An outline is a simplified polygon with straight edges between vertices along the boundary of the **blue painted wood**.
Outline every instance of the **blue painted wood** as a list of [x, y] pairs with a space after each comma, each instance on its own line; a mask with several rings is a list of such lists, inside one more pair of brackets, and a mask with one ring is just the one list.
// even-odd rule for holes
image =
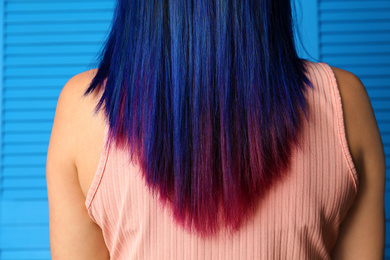
[[9, 45], [10, 44], [30, 45], [33, 44], [56, 44], [77, 43], [81, 42], [88, 43], [95, 43], [97, 39], [102, 39], [106, 35], [104, 32], [100, 33], [88, 33], [81, 32], [77, 33], [54, 33], [45, 35], [29, 34], [10, 35], [5, 38], [5, 44]]
[[334, 55], [347, 54], [352, 55], [357, 54], [368, 55], [376, 53], [377, 54], [385, 54], [390, 52], [389, 43], [376, 43], [372, 42], [374, 43], [370, 43], [371, 48], [366, 48], [367, 43], [355, 43], [352, 45], [347, 44], [343, 43], [335, 43], [321, 46], [321, 54], [325, 56], [326, 55]]
[[[0, 3], [0, 109], [3, 105], [3, 98], [4, 80], [3, 71], [4, 63], [3, 65], [4, 55], [4, 8], [5, 4], [3, 0]], [[0, 169], [4, 169], [3, 168], [3, 166], [2, 157], [3, 153], [2, 149], [3, 145], [3, 117], [2, 112], [3, 110], [1, 109], [0, 116]], [[0, 222], [2, 218], [2, 216], [5, 211], [3, 208], [3, 185], [1, 180], [4, 178], [4, 173], [0, 170]], [[2, 247], [0, 247], [0, 257], [2, 257]], [[0, 232], [1, 234], [1, 229], [3, 225], [0, 224]]]
[[[3, 215], [1, 219], [0, 225], [47, 225], [49, 220], [48, 219], [48, 201], [5, 201], [2, 206], [5, 210]], [[37, 207], [39, 210], [38, 212]]]
[[[357, 65], [355, 66], [362, 65], [388, 65], [390, 60], [390, 51], [389, 53], [381, 54], [370, 54], [369, 57], [361, 58], [365, 56], [363, 55], [339, 55], [327, 56], [326, 59], [329, 63], [336, 63], [343, 66], [348, 65]], [[325, 44], [325, 40], [324, 38], [324, 42]]]
[[46, 172], [45, 171], [45, 165], [31, 166], [23, 166], [17, 165], [19, 166], [11, 166], [4, 168], [3, 169], [3, 174], [2, 174], [4, 178], [9, 177], [14, 177], [16, 178], [28, 176], [33, 176], [38, 177], [45, 176]]
[[41, 89], [37, 88], [33, 89], [34, 88], [20, 89], [16, 88], [10, 89], [7, 88], [4, 93], [4, 97], [7, 99], [13, 100], [17, 99], [21, 100], [22, 99], [30, 99], [34, 98], [45, 99], [51, 98], [54, 99], [58, 98], [59, 94], [60, 94], [61, 90], [60, 88], [53, 88], [47, 89], [47, 88], [40, 90], [42, 91], [36, 91]]
[[70, 12], [64, 12], [60, 11], [56, 12], [17, 12], [7, 13], [5, 16], [6, 21], [11, 24], [15, 23], [46, 23], [61, 22], [65, 23], [70, 22], [92, 22], [96, 21], [101, 22], [105, 22], [110, 23], [112, 16], [110, 12], [97, 10], [99, 11], [90, 10], [92, 11], [87, 13], [89, 15], [85, 15], [86, 11], [76, 11], [74, 10]]
[[335, 27], [333, 23], [328, 23], [324, 22], [322, 25], [322, 32], [325, 33], [338, 33], [347, 31], [352, 32], [374, 32], [381, 31], [384, 29], [380, 29], [387, 26], [389, 26], [390, 22], [384, 21], [362, 22], [358, 21], [356, 22], [347, 22], [339, 23], [337, 27]]
[[87, 64], [91, 62], [91, 55], [78, 55], [72, 54], [74, 55], [60, 54], [62, 55], [39, 56], [41, 55], [21, 56], [7, 57], [4, 62], [6, 67], [13, 67], [34, 66], [38, 66], [59, 65], [57, 66], [66, 65], [83, 65]]
[[34, 99], [28, 100], [17, 100], [13, 100], [5, 101], [4, 104], [4, 109], [9, 110], [18, 110], [30, 108], [30, 109], [35, 110], [39, 109], [52, 110], [56, 108], [57, 100], [55, 99], [48, 99], [43, 102], [40, 100], [32, 100]]
[[[25, 55], [41, 55], [64, 54], [83, 54], [95, 55], [101, 46], [99, 42], [93, 43], [75, 42], [77, 43], [68, 43], [66, 44], [60, 43], [48, 45], [15, 45], [5, 46], [5, 50], [8, 55], [22, 56]], [[78, 24], [74, 25], [77, 27]]]
[[67, 12], [74, 12], [76, 9], [78, 12], [83, 11], [83, 12], [90, 11], [96, 11], [101, 10], [108, 11], [112, 11], [114, 7], [114, 1], [87, 1], [74, 2], [70, 5], [68, 1], [59, 1], [57, 2], [53, 1], [46, 3], [43, 5], [39, 5], [35, 3], [31, 3], [24, 1], [20, 1], [18, 2], [14, 1], [10, 1], [6, 6], [6, 11], [10, 13], [15, 12], [15, 13], [28, 12], [37, 12], [35, 13], [48, 12], [58, 11]]
[[[382, 66], [374, 65], [366, 66], [352, 65], [342, 66], [343, 69], [350, 71], [360, 77], [383, 77], [387, 76], [387, 75], [390, 70], [390, 64], [388, 65]], [[329, 63], [336, 67], [338, 66], [338, 64], [334, 63]], [[325, 57], [322, 61], [326, 61]]]
[[16, 68], [12, 67], [4, 69], [4, 76], [7, 77], [36, 77], [44, 78], [49, 77], [67, 77], [69, 78], [84, 71], [88, 69], [88, 64], [83, 65], [63, 66], [50, 67], [52, 66], [31, 67], [27, 66], [23, 68]]
[[[30, 111], [32, 110], [28, 111], [23, 111], [25, 112], [17, 111], [8, 111], [4, 112], [4, 120], [11, 121], [15, 121], [24, 120], [28, 121], [37, 120], [47, 120], [54, 119], [54, 115], [55, 111], [50, 111], [44, 110]], [[13, 136], [7, 133], [7, 137], [12, 138], [9, 140], [13, 142], [18, 140], [18, 138]], [[25, 137], [21, 137], [20, 141], [25, 141], [24, 138], [26, 138], [27, 141], [29, 137]], [[41, 137], [46, 139], [47, 135], [46, 134]], [[34, 136], [30, 138], [38, 138], [38, 136]], [[49, 130], [48, 133], [50, 132]]]
[[365, 77], [361, 76], [360, 78], [362, 82], [366, 85], [372, 86], [370, 87], [373, 89], [384, 89], [384, 90], [390, 87], [390, 76], [385, 76], [381, 75], [383, 76], [371, 77]]
[[52, 88], [57, 89], [64, 85], [69, 79], [68, 77], [47, 77], [43, 82], [40, 78], [32, 77], [34, 76], [30, 77], [5, 78], [5, 85], [7, 85], [7, 89], [20, 88], [43, 88], [41, 89]]
[[[23, 155], [18, 156], [12, 155], [5, 155], [3, 159], [3, 165], [4, 167], [13, 165], [16, 166], [27, 166], [32, 165], [30, 166], [39, 165], [45, 165], [46, 161], [46, 156], [45, 154], [43, 155], [38, 155], [30, 156], [32, 155], [27, 156]], [[26, 142], [22, 142], [20, 143], [24, 143]]]
[[9, 190], [16, 189], [45, 189], [46, 185], [46, 179], [43, 177], [39, 178], [35, 177], [32, 177], [28, 178], [4, 178], [3, 181], [3, 187], [6, 189], [11, 189]]
[[[325, 34], [325, 33], [321, 35], [321, 40], [323, 44], [337, 44], [342, 43], [346, 44], [351, 43], [367, 43], [365, 44], [374, 43], [388, 43], [390, 40], [390, 38], [388, 34], [383, 32], [374, 32], [376, 33], [368, 32], [357, 32], [349, 33], [343, 32], [345, 33], [340, 33], [336, 34], [334, 33], [330, 34], [330, 33]], [[390, 11], [389, 13], [389, 18], [390, 16]]]
[[17, 260], [27, 260], [25, 259], [32, 260], [47, 260], [51, 259], [49, 250], [22, 250], [24, 251], [18, 250], [8, 250], [10, 251], [5, 251], [0, 254], [0, 259], [5, 259], [10, 260], [8, 259]]
[[318, 1], [306, 0], [295, 0], [296, 14], [296, 20], [298, 27], [298, 32], [294, 32], [297, 36], [296, 43], [297, 47], [298, 55], [302, 58], [313, 61], [318, 61], [320, 57], [319, 47], [319, 36], [318, 9]]
[[[34, 132], [38, 131], [42, 131], [42, 129], [50, 129], [52, 125], [51, 119], [46, 121], [38, 121], [33, 122], [29, 121], [23, 122], [8, 122], [4, 123], [3, 127], [3, 131], [7, 133], [14, 132], [25, 132], [27, 128], [30, 131], [34, 131]], [[7, 149], [7, 144], [5, 144], [3, 148], [3, 149]]]
[[49, 24], [45, 23], [39, 24], [11, 24], [5, 28], [5, 33], [9, 35], [32, 34], [38, 34], [61, 33], [106, 33], [104, 27], [106, 24], [106, 22], [79, 22], [74, 26], [70, 26], [66, 24], [52, 24], [54, 23]]
[[[47, 190], [45, 189], [28, 189], [30, 190], [22, 189], [17, 190], [15, 189], [4, 189], [3, 192], [3, 200], [7, 201], [43, 201], [47, 200]], [[42, 212], [42, 216], [44, 214], [43, 210]], [[13, 210], [11, 209], [5, 209], [8, 210]], [[1, 246], [3, 246], [2, 243]]]
[[4, 144], [3, 147], [3, 152], [9, 155], [25, 155], [42, 154], [46, 154], [48, 148], [48, 144], [40, 144], [42, 143], [34, 144], [29, 144], [25, 143], [19, 144], [12, 143], [10, 144]]
[[353, 4], [351, 4], [351, 1], [320, 1], [319, 7], [320, 11], [338, 11], [343, 10], [347, 12], [351, 10], [360, 9], [368, 10], [373, 9], [377, 9], [390, 8], [390, 2], [388, 1], [369, 1], [365, 0], [367, 1], [353, 1]]
[[[385, 188], [386, 186], [385, 201], [385, 205], [389, 205], [390, 201], [390, 179], [388, 179], [386, 180], [386, 184]], [[385, 207], [385, 211], [386, 221], [389, 222], [390, 220], [390, 207]], [[386, 241], [389, 242], [389, 240]]]
[[49, 230], [47, 225], [43, 225], [39, 226], [6, 226], [2, 228], [2, 232], [0, 234], [0, 240], [2, 244], [3, 251], [10, 250], [33, 249], [49, 249]]
[[331, 22], [356, 21], [370, 21], [385, 20], [390, 17], [390, 10], [386, 9], [379, 8], [376, 10], [368, 10], [364, 9], [356, 10], [340, 10], [324, 11], [320, 12], [320, 22]]

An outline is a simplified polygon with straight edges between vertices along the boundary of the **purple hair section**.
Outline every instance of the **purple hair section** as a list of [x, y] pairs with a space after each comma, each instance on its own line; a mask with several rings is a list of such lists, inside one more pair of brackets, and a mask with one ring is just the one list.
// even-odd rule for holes
[[290, 0], [118, 0], [109, 36], [102, 51], [97, 73], [85, 95], [89, 94], [97, 88], [104, 88], [103, 94], [96, 108], [96, 112], [104, 105], [105, 114], [110, 126], [110, 138], [128, 149], [132, 161], [136, 161], [151, 192], [159, 196], [161, 203], [170, 207], [174, 221], [190, 232], [195, 232], [204, 237], [216, 234], [221, 226], [236, 231], [258, 206], [259, 198], [265, 194], [270, 186], [288, 173], [292, 148], [299, 145], [299, 134], [304, 118], [308, 119], [305, 92], [307, 87], [313, 87], [306, 74], [305, 61], [298, 57], [295, 48]]

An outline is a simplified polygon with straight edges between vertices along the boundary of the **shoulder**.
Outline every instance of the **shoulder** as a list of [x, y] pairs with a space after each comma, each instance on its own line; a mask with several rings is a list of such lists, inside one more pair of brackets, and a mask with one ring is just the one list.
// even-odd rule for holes
[[48, 148], [46, 166], [46, 175], [49, 211], [49, 225], [51, 256], [56, 259], [64, 257], [71, 259], [109, 259], [109, 252], [105, 246], [103, 237], [100, 229], [92, 220], [89, 216], [85, 208], [85, 198], [80, 183], [79, 169], [76, 159], [80, 153], [80, 147], [83, 147], [86, 143], [83, 139], [88, 136], [94, 125], [91, 125], [90, 104], [93, 104], [93, 97], [88, 96], [84, 100], [83, 95], [94, 75], [94, 70], [76, 75], [69, 80], [62, 89], [58, 99], [55, 115]]
[[93, 69], [78, 74], [70, 78], [63, 87], [58, 98], [56, 109], [56, 114], [58, 113], [62, 114], [66, 113], [71, 115], [75, 109], [80, 109], [80, 103], [84, 99], [83, 95], [95, 75], [96, 75], [97, 69]]
[[86, 100], [96, 98], [97, 93], [92, 93], [96, 95], [92, 95], [85, 97], [83, 95], [86, 90], [91, 82], [94, 76], [96, 75], [97, 69], [93, 69], [78, 74], [70, 78], [67, 82], [63, 87], [58, 98], [56, 109], [56, 116], [57, 121], [65, 121], [69, 124], [73, 123], [77, 123], [77, 115], [85, 108]]
[[79, 94], [86, 90], [86, 87], [88, 87], [97, 72], [97, 69], [92, 69], [78, 74], [70, 78], [67, 82], [62, 89], [59, 98], [59, 102], [62, 99], [68, 100], [69, 99], [76, 99], [81, 96]]
[[50, 139], [47, 157], [47, 164], [53, 163], [60, 158], [69, 162], [75, 162], [75, 154], [74, 152], [77, 146], [77, 138], [81, 125], [83, 115], [87, 109], [88, 105], [85, 103], [90, 103], [89, 99], [93, 99], [93, 97], [84, 98], [83, 94], [90, 83], [96, 72], [96, 68], [76, 75], [69, 79], [62, 89], [58, 98], [55, 113]]
[[358, 174], [362, 172], [362, 165], [363, 161], [371, 160], [376, 160], [379, 165], [384, 165], [384, 157], [383, 146], [379, 130], [371, 102], [367, 91], [361, 80], [354, 74], [346, 70], [334, 67], [331, 67], [335, 75], [341, 97], [343, 109], [345, 128], [348, 144], [358, 172]]
[[[357, 170], [359, 182], [359, 187], [358, 192], [353, 204], [345, 218], [341, 224], [338, 240], [332, 252], [332, 259], [344, 259], [348, 258], [355, 259], [358, 255], [365, 259], [383, 259], [385, 236], [384, 232], [385, 226], [384, 199], [386, 176], [386, 165], [383, 145], [373, 109], [366, 89], [362, 82], [357, 76], [350, 72], [339, 68], [332, 67], [334, 72], [341, 97], [342, 103], [347, 141]], [[358, 250], [349, 250], [354, 247]]]

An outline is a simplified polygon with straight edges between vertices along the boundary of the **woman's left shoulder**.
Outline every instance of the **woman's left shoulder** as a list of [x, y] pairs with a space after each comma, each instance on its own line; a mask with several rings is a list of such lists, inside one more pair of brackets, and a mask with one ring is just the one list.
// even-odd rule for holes
[[88, 182], [90, 178], [88, 173], [93, 171], [95, 162], [98, 158], [104, 132], [104, 113], [101, 109], [97, 115], [94, 114], [94, 109], [100, 98], [100, 95], [97, 90], [86, 96], [84, 94], [98, 70], [92, 69], [78, 74], [70, 78], [62, 89], [58, 99], [51, 136], [50, 149], [48, 155], [48, 164], [54, 158], [61, 158], [71, 164], [77, 169], [78, 177], [80, 179], [83, 191], [86, 192], [88, 186], [83, 184]]
[[[93, 76], [93, 71], [88, 71], [79, 74], [71, 78], [62, 89], [58, 99], [48, 148], [46, 166], [46, 174], [49, 209], [49, 218], [51, 253], [53, 258], [59, 258], [65, 255], [72, 259], [74, 258], [93, 259], [109, 258], [100, 229], [90, 218], [85, 208], [85, 197], [80, 182], [79, 166], [76, 161], [82, 159], [79, 157], [82, 148], [92, 140], [91, 129], [95, 126], [90, 122], [94, 122], [89, 112], [93, 106], [93, 96], [87, 96], [84, 100], [83, 94]], [[90, 147], [85, 147], [85, 149], [90, 149]]]

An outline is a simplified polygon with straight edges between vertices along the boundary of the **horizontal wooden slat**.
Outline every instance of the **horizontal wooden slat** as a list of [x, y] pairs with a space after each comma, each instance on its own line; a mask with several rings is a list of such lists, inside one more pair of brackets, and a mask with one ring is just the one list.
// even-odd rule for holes
[[44, 178], [36, 178], [38, 177], [30, 178], [23, 178], [17, 177], [19, 178], [4, 178], [2, 182], [2, 188], [5, 190], [16, 189], [20, 190], [21, 189], [45, 189], [46, 187], [46, 179]]
[[43, 88], [45, 89], [49, 87], [49, 88], [58, 89], [64, 86], [66, 82], [71, 78], [67, 77], [46, 77], [43, 81], [41, 78], [27, 77], [23, 78], [5, 78], [4, 82], [4, 86], [6, 89], [13, 88], [34, 88], [39, 89], [41, 88], [44, 92]]
[[[26, 111], [22, 112], [18, 111], [5, 111], [3, 116], [3, 120], [12, 121], [19, 121], [24, 120], [28, 121], [37, 120], [53, 120], [54, 118], [55, 111], [52, 111], [43, 110], [39, 111]], [[18, 138], [14, 138], [11, 140], [15, 140]]]
[[[18, 134], [6, 133], [4, 134], [3, 139], [4, 144], [11, 143], [46, 143], [49, 141], [50, 137], [50, 131], [40, 131], [40, 132], [28, 134], [22, 133], [24, 134]], [[55, 113], [51, 111], [49, 112], [46, 113]]]
[[37, 200], [46, 201], [47, 199], [47, 190], [45, 189], [38, 189], [34, 190], [4, 190], [2, 194], [2, 199], [4, 200], [25, 201], [39, 201]]
[[[378, 123], [378, 126], [381, 132], [384, 133], [390, 133], [390, 121], [388, 122], [382, 122]], [[390, 145], [389, 148], [390, 149]], [[390, 150], [388, 151], [390, 152]]]
[[49, 230], [47, 225], [40, 226], [3, 226], [0, 235], [0, 246], [2, 250], [13, 249], [32, 249], [36, 248], [45, 249], [49, 249]]
[[2, 201], [1, 214], [1, 225], [37, 225], [48, 224], [48, 201], [35, 201], [37, 202], [29, 201], [8, 201], [4, 200], [6, 201]]
[[24, 57], [20, 56], [14, 57], [6, 57], [4, 61], [5, 65], [9, 67], [26, 66], [39, 66], [43, 65], [47, 66], [51, 65], [53, 66], [60, 65], [58, 66], [69, 65], [83, 65], [88, 64], [94, 61], [94, 57], [91, 55], [68, 55], [64, 54], [62, 55], [58, 55], [42, 56], [38, 55], [34, 56], [28, 56]]
[[69, 78], [75, 75], [85, 71], [89, 69], [89, 63], [84, 66], [80, 65], [72, 66], [57, 66], [53, 67], [47, 66], [33, 67], [27, 66], [24, 68], [4, 68], [4, 77], [15, 77], [19, 78], [24, 77], [29, 77], [33, 76], [38, 77], [43, 79], [47, 76], [69, 77]]
[[353, 5], [350, 1], [342, 1], [339, 0], [335, 1], [319, 1], [319, 7], [320, 11], [337, 11], [342, 10], [346, 12], [350, 11], [351, 10], [360, 10], [358, 9], [364, 10], [377, 9], [390, 8], [390, 2], [386, 1], [364, 0], [366, 1], [353, 1]]
[[390, 16], [390, 9], [379, 9], [377, 10], [352, 10], [347, 12], [343, 11], [326, 11], [320, 12], [319, 18], [321, 22], [326, 21], [330, 22], [347, 21], [369, 21], [388, 20]]
[[59, 11], [70, 11], [72, 12], [76, 10], [79, 11], [87, 11], [85, 12], [94, 11], [108, 11], [112, 12], [114, 7], [114, 1], [109, 1], [95, 1], [93, 5], [89, 2], [84, 1], [82, 2], [55, 1], [49, 2], [45, 4], [40, 5], [35, 2], [33, 3], [27, 1], [25, 2], [10, 2], [5, 5], [5, 12], [9, 13], [16, 12], [41, 12], [48, 11], [46, 12]]
[[62, 88], [56, 88], [58, 89], [53, 88], [37, 89], [32, 88], [24, 89], [18, 89], [14, 88], [16, 89], [5, 89], [3, 96], [6, 99], [17, 99], [21, 100], [25, 98], [34, 99], [42, 99], [57, 100], [61, 92]]
[[368, 86], [372, 88], [382, 89], [386, 89], [390, 88], [390, 75], [383, 75], [381, 76], [371, 77], [361, 76], [359, 77], [365, 86]]
[[382, 121], [386, 122], [390, 122], [389, 113], [388, 111], [375, 111], [375, 114], [377, 121], [381, 122]]
[[390, 43], [379, 43], [375, 42], [377, 43], [370, 43], [370, 45], [368, 49], [367, 44], [358, 43], [350, 44], [341, 43], [335, 44], [336, 43], [329, 44], [325, 44], [321, 46], [321, 51], [323, 55], [328, 55], [351, 54], [370, 54], [381, 53], [388, 54], [390, 51]]
[[[31, 0], [7, 0], [7, 3], [27, 3], [31, 2]], [[81, 1], [79, 0], [56, 0], [56, 2], [72, 3], [79, 2]], [[54, 1], [52, 0], [35, 0], [37, 4], [44, 4], [49, 3]], [[101, 2], [105, 2], [108, 0], [81, 0], [84, 2], [91, 3]]]
[[380, 64], [389, 65], [390, 63], [390, 52], [387, 54], [381, 54], [359, 55], [343, 55], [325, 56], [324, 59], [329, 63], [336, 63], [340, 66], [353, 65], [382, 65]]
[[385, 245], [388, 247], [390, 247], [390, 239], [388, 239], [390, 236], [390, 221], [387, 221], [386, 224], [386, 238], [387, 238], [385, 242]]
[[[28, 3], [32, 1], [32, 0], [7, 0], [7, 3]], [[44, 4], [49, 3], [54, 1], [52, 0], [33, 0], [37, 2], [35, 3], [38, 4]], [[79, 0], [56, 0], [56, 2], [72, 3], [79, 2], [81, 1]], [[101, 2], [105, 2], [108, 0], [81, 0], [84, 2], [91, 3]]]
[[[8, 122], [10, 121], [3, 122], [3, 128], [2, 132], [7, 134], [13, 132], [31, 132], [42, 131], [42, 130], [46, 131], [51, 130], [53, 124], [53, 120], [48, 120], [46, 121], [38, 121], [30, 122], [32, 121], [14, 122]], [[8, 146], [3, 146], [4, 149]]]
[[[385, 132], [381, 135], [383, 144], [386, 148], [389, 148], [384, 150], [386, 151], [386, 150], [390, 149], [390, 134], [389, 132]], [[387, 163], [390, 162], [390, 153], [387, 153], [385, 154]], [[389, 173], [389, 178], [390, 176], [390, 171]], [[390, 165], [387, 164], [387, 166], [390, 166]], [[390, 170], [390, 167], [389, 168]]]
[[[390, 188], [388, 188], [387, 190], [386, 188], [385, 197], [385, 215], [387, 220], [390, 220]], [[390, 182], [388, 179], [386, 182], [386, 187], [390, 187]]]
[[[386, 65], [378, 66], [375, 65], [371, 66], [359, 66], [351, 65], [347, 65], [342, 68], [355, 74], [359, 77], [364, 77], [368, 76], [372, 77], [376, 76], [381, 77], [385, 77], [389, 75], [390, 67], [390, 65]], [[339, 66], [336, 64], [332, 64], [336, 67]]]
[[82, 32], [87, 33], [95, 33], [104, 34], [108, 33], [108, 23], [104, 22], [81, 22], [70, 26], [67, 24], [54, 24], [50, 23], [40, 24], [11, 24], [5, 27], [5, 35], [31, 34], [63, 33], [78, 33]]
[[40, 176], [45, 176], [46, 172], [46, 165], [42, 165], [32, 166], [33, 165], [25, 166], [17, 165], [15, 166], [10, 166], [3, 169], [2, 175], [4, 178], [7, 177], [18, 177], [35, 176], [39, 177]]
[[48, 144], [17, 144], [14, 143], [10, 144], [4, 144], [3, 147], [3, 153], [7, 154], [8, 155], [23, 155], [42, 154], [47, 153], [48, 148]]
[[69, 33], [65, 34], [45, 34], [37, 35], [39, 34], [13, 35], [5, 36], [4, 43], [8, 45], [15, 44], [21, 45], [40, 44], [46, 45], [47, 44], [57, 44], [72, 43], [70, 44], [78, 43], [82, 43], [93, 44], [98, 43], [103, 44], [105, 37], [105, 33]]
[[375, 33], [367, 32], [353, 32], [349, 33], [343, 33], [335, 34], [337, 33], [327, 34], [322, 34], [320, 38], [321, 38], [321, 42], [324, 44], [337, 44], [344, 43], [342, 44], [357, 43], [386, 43], [390, 42], [390, 34], [386, 34], [382, 32], [373, 32]]
[[371, 99], [375, 99], [377, 98], [381, 100], [387, 99], [388, 101], [390, 98], [390, 89], [383, 89], [373, 88], [373, 89], [366, 87], [368, 94]]
[[17, 23], [45, 23], [68, 22], [80, 21], [97, 22], [104, 22], [109, 23], [112, 18], [112, 13], [105, 11], [91, 11], [86, 14], [85, 12], [81, 11], [75, 11], [71, 12], [40, 12], [18, 13], [5, 13], [4, 19], [6, 24]]
[[23, 155], [19, 156], [15, 155], [9, 155], [5, 154], [7, 155], [3, 155], [2, 165], [5, 167], [12, 166], [38, 166], [45, 165], [46, 163], [46, 158], [47, 160], [46, 154], [41, 155], [37, 154], [31, 155]]
[[88, 43], [82, 42], [77, 43], [67, 44], [62, 43], [47, 45], [4, 45], [5, 53], [6, 57], [13, 55], [14, 56], [37, 55], [38, 54], [44, 55], [59, 54], [67, 54], [74, 55], [72, 54], [91, 55], [96, 55], [102, 46], [101, 44], [97, 42]]
[[321, 33], [350, 32], [374, 32], [388, 30], [390, 27], [390, 21], [372, 21], [370, 22], [343, 22], [337, 23], [336, 27], [334, 23], [327, 23], [325, 22], [321, 23], [320, 30]]
[[[371, 101], [374, 111], [380, 110], [384, 110], [387, 109], [390, 115], [390, 105], [389, 103], [390, 95], [385, 98], [381, 100], [373, 99]], [[389, 91], [390, 93], [390, 90]]]
[[42, 100], [37, 99], [27, 100], [6, 100], [4, 103], [4, 110], [18, 110], [27, 109], [25, 110], [32, 109], [47, 109], [52, 110], [56, 108], [57, 100], [56, 98], [52, 99], [48, 99]]
[[45, 250], [41, 250], [37, 249], [38, 250], [3, 250], [0, 255], [1, 255], [1, 259], [10, 260], [50, 260], [51, 258], [50, 251], [49, 249]]

